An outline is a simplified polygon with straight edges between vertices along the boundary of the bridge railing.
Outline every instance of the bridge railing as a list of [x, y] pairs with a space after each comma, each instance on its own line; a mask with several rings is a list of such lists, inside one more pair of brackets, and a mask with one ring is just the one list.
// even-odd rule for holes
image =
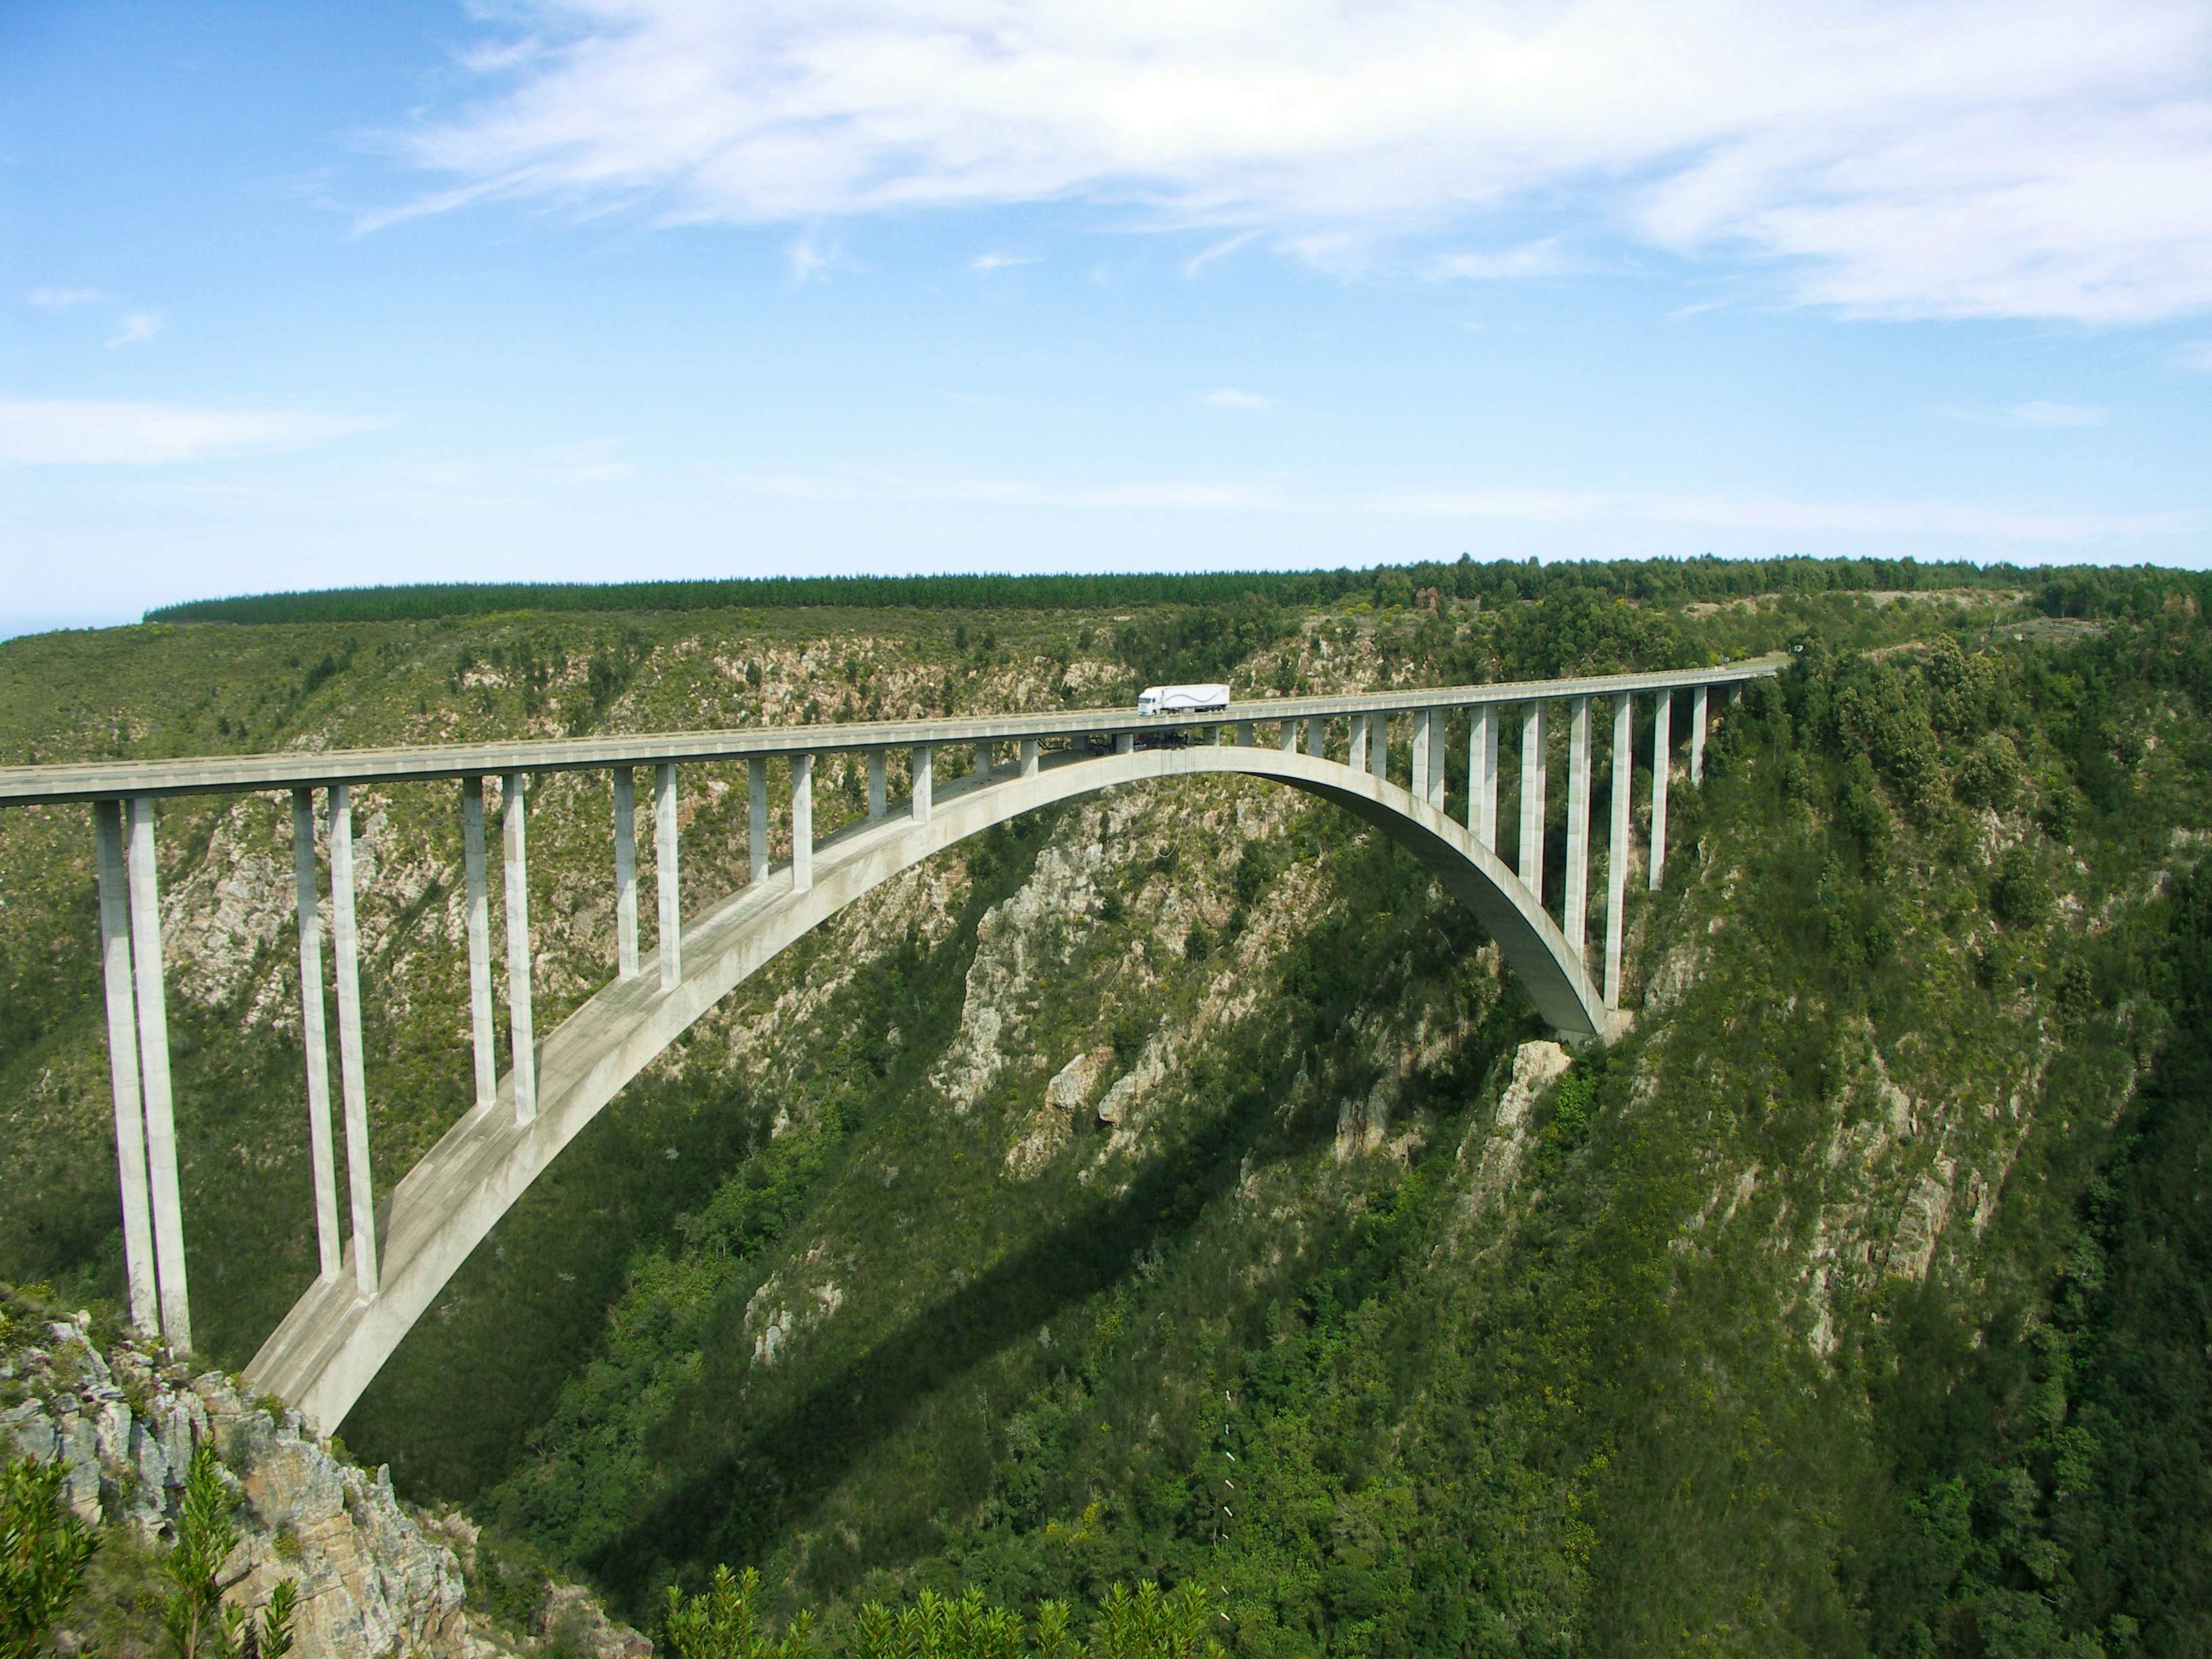
[[[1689, 693], [1687, 775], [1701, 782], [1711, 697], [1778, 671], [1778, 657], [1696, 670], [1237, 703], [1218, 714], [1148, 718], [1120, 709], [458, 745], [0, 769], [0, 805], [90, 802], [94, 831], [101, 951], [126, 1273], [133, 1323], [181, 1350], [192, 1344], [168, 1045], [155, 835], [155, 804], [161, 796], [286, 790], [290, 796], [301, 1028], [319, 1273], [328, 1282], [344, 1273], [330, 1079], [316, 791], [327, 830], [331, 976], [337, 1006], [338, 1090], [355, 1295], [374, 1299], [379, 1283], [356, 926], [351, 792], [365, 783], [459, 781], [476, 1106], [488, 1111], [498, 1103], [487, 817], [496, 779], [513, 1112], [526, 1125], [537, 1115], [532, 951], [526, 878], [530, 778], [545, 771], [605, 770], [611, 778], [617, 980], [640, 974], [635, 774], [650, 768], [660, 985], [683, 984], [678, 769], [687, 763], [745, 762], [750, 881], [771, 879], [769, 763], [787, 769], [790, 858], [781, 877], [802, 893], [812, 885], [814, 773], [818, 755], [859, 752], [866, 768], [866, 823], [890, 817], [890, 757], [908, 754], [908, 817], [928, 823], [941, 789], [988, 784], [1005, 747], [1014, 776], [1034, 777], [1046, 763], [1079, 763], [1092, 744], [1127, 754], [1141, 738], [1255, 746], [1270, 727], [1276, 744], [1391, 781], [1402, 752], [1407, 787], [1422, 809], [1444, 813], [1451, 725], [1464, 722], [1468, 781], [1461, 820], [1478, 846], [1500, 857], [1498, 807], [1504, 711], [1519, 711], [1521, 747], [1516, 875], [1537, 906], [1544, 904], [1547, 747], [1558, 710], [1567, 720], [1567, 843], [1559, 926], [1577, 957], [1587, 956], [1593, 701], [1610, 702], [1612, 779], [1603, 994], [1609, 1009], [1620, 1000], [1636, 702], [1648, 696], [1653, 712], [1648, 884], [1658, 890], [1664, 872], [1675, 697]], [[975, 757], [972, 773], [956, 786], [939, 779], [939, 751], [963, 748]]]

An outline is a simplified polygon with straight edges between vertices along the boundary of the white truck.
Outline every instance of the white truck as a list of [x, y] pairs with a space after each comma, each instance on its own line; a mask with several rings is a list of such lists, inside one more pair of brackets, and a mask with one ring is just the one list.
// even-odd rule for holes
[[1230, 687], [1225, 684], [1149, 686], [1139, 694], [1137, 708], [1141, 715], [1182, 715], [1226, 711], [1230, 702]]

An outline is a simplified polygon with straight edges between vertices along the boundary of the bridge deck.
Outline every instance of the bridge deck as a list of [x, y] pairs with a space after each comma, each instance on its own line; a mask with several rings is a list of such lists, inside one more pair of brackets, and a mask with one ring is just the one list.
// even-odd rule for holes
[[79, 802], [128, 796], [224, 793], [648, 764], [659, 762], [706, 762], [848, 750], [1068, 738], [1218, 725], [1226, 720], [1273, 721], [1517, 703], [1725, 685], [1771, 675], [1787, 659], [1780, 655], [1687, 670], [1302, 698], [1267, 698], [1236, 703], [1225, 713], [1190, 716], [1139, 716], [1132, 708], [1091, 708], [1029, 714], [440, 745], [0, 768], [0, 805]]

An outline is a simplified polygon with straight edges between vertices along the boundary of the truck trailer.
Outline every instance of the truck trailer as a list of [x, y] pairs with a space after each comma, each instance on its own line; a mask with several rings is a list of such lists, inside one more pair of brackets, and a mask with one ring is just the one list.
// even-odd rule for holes
[[1148, 686], [1139, 695], [1137, 711], [1143, 715], [1182, 715], [1224, 712], [1230, 707], [1230, 687], [1224, 684]]

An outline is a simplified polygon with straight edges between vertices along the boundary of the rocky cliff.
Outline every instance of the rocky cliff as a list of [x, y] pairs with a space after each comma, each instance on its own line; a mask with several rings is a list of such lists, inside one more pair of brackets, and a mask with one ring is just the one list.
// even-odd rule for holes
[[[428, 1659], [487, 1659], [529, 1650], [557, 1638], [599, 1659], [644, 1659], [651, 1645], [632, 1631], [610, 1624], [589, 1596], [570, 1586], [553, 1587], [530, 1631], [506, 1630], [471, 1607], [465, 1562], [477, 1541], [474, 1528], [459, 1515], [421, 1516], [395, 1497], [387, 1468], [369, 1473], [304, 1429], [298, 1413], [273, 1401], [251, 1401], [225, 1372], [198, 1371], [128, 1337], [97, 1331], [87, 1314], [54, 1319], [10, 1295], [0, 1321], [0, 1455], [62, 1463], [64, 1501], [81, 1520], [102, 1527], [112, 1551], [145, 1562], [172, 1538], [193, 1448], [211, 1441], [241, 1502], [235, 1518], [240, 1540], [223, 1571], [234, 1606], [258, 1608], [283, 1580], [297, 1583], [296, 1651], [304, 1659], [373, 1659], [401, 1653]], [[78, 1610], [78, 1638], [120, 1613], [127, 1623], [136, 1598], [111, 1574]]]

